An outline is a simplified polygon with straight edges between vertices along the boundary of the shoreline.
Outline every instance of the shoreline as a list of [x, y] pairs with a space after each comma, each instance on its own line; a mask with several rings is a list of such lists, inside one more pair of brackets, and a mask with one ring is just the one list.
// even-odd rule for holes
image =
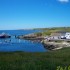
[[64, 42], [56, 43], [58, 42], [52, 42], [44, 41], [41, 43], [45, 46], [43, 47], [49, 50], [58, 50], [66, 47], [70, 47], [70, 43]]
[[58, 39], [54, 40], [48, 40], [44, 37], [46, 36], [37, 36], [37, 35], [33, 33], [31, 34], [19, 36], [16, 38], [28, 40], [35, 42], [39, 42], [43, 44], [41, 45], [45, 46], [43, 47], [49, 50], [56, 50], [61, 49], [65, 47], [69, 47], [70, 45], [70, 40], [61, 39], [57, 40]]

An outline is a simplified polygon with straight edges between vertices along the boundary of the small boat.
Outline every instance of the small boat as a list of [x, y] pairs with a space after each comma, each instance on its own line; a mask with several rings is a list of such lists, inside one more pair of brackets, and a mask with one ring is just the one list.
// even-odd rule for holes
[[11, 36], [5, 33], [1, 33], [3, 34], [0, 34], [0, 38], [10, 38]]

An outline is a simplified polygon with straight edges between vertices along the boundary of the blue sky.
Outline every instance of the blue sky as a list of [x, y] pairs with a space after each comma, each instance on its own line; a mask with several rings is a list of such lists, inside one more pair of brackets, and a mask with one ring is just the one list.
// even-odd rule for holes
[[0, 0], [0, 30], [11, 29], [23, 29], [36, 28], [40, 28], [51, 27], [55, 27], [70, 26], [70, 1], [68, 0]]

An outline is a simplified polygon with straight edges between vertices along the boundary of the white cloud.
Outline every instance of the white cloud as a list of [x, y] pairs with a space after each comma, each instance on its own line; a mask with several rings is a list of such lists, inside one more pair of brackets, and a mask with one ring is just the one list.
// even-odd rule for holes
[[68, 3], [70, 1], [68, 0], [58, 0], [59, 2], [63, 2]]

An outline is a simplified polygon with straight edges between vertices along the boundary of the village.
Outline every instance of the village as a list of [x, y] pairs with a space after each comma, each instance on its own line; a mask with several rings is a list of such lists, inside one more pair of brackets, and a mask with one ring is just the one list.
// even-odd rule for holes
[[51, 34], [50, 36], [45, 36], [43, 41], [42, 42], [42, 43], [46, 49], [52, 50], [56, 50], [61, 49], [66, 47], [70, 47], [70, 32], [66, 32], [61, 31], [52, 33]]
[[51, 35], [49, 36], [43, 37], [47, 40], [70, 40], [70, 32], [66, 32], [58, 31], [60, 32], [51, 33]]

